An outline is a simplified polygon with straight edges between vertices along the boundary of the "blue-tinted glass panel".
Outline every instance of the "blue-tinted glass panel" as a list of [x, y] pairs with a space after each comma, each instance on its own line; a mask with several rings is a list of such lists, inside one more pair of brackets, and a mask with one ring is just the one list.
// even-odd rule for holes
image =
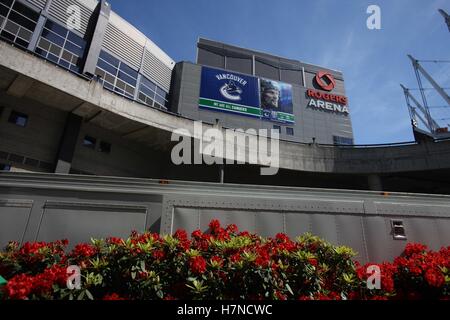
[[68, 35], [67, 34], [68, 30], [61, 26], [49, 20], [47, 20], [45, 27], [50, 30], [51, 30], [64, 38]]
[[117, 69], [116, 69], [112, 66], [100, 59], [98, 61], [98, 66], [104, 70], [114, 75], [115, 76], [117, 72]]
[[165, 99], [157, 95], [155, 97], [155, 101], [160, 104], [164, 106], [166, 103]]
[[80, 67], [75, 65], [71, 65], [70, 68], [70, 70], [74, 72], [78, 73], [82, 72], [80, 70]]
[[47, 54], [47, 51], [45, 51], [39, 48], [36, 48], [35, 52], [40, 55], [44, 57], [45, 58]]
[[73, 44], [69, 42], [66, 42], [65, 47], [65, 49], [78, 56], [81, 57], [85, 54], [84, 53], [83, 49], [80, 48]]
[[51, 61], [55, 63], [58, 63], [59, 57], [56, 56], [50, 53], [49, 53], [47, 58]]
[[64, 60], [61, 59], [59, 62], [59, 66], [60, 65], [66, 68], [70, 68], [70, 64]]
[[136, 86], [136, 79], [134, 79], [120, 71], [119, 72], [118, 77], [122, 80], [133, 86]]
[[135, 78], [137, 78], [138, 74], [137, 72], [128, 66], [124, 63], [122, 62], [120, 66], [120, 69], [129, 75]]
[[154, 91], [156, 91], [156, 85], [151, 81], [144, 77], [142, 77], [141, 82], [142, 84], [146, 86], [150, 89]]
[[69, 33], [67, 39], [76, 44], [84, 49], [86, 45], [86, 41], [82, 38], [72, 32], [69, 31]]
[[166, 97], [167, 94], [166, 91], [165, 91], [162, 89], [158, 87], [157, 86], [157, 91], [156, 91], [158, 95], [163, 96], [161, 97]]
[[49, 40], [54, 43], [62, 47], [64, 44], [64, 38], [62, 38], [54, 33], [44, 29], [42, 33], [42, 37]]
[[104, 82], [104, 86], [106, 89], [113, 90], [113, 86], [110, 84], [106, 82]]
[[155, 92], [149, 89], [144, 86], [141, 86], [140, 91], [147, 95], [148, 96], [152, 98], [154, 97], [155, 93]]
[[116, 67], [119, 67], [119, 60], [113, 57], [113, 56], [102, 50], [100, 54], [100, 57], [104, 60]]

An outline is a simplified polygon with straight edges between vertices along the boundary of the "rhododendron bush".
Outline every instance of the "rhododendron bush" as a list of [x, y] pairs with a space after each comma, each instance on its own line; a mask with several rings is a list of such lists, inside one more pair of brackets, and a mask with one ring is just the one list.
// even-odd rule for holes
[[[367, 281], [371, 274], [366, 272], [369, 265], [363, 267], [353, 260], [355, 255], [351, 249], [344, 247], [337, 247], [309, 234], [293, 240], [280, 233], [274, 238], [265, 238], [246, 232], [239, 232], [234, 224], [223, 229], [218, 221], [212, 221], [208, 232], [194, 231], [190, 238], [182, 229], [170, 237], [147, 233], [143, 234], [134, 233], [127, 239], [110, 238], [105, 240], [93, 240], [91, 244], [79, 244], [70, 253], [66, 253], [67, 241], [51, 243], [27, 243], [22, 246], [12, 242], [0, 255], [0, 275], [9, 281], [0, 290], [0, 298], [5, 299], [34, 299], [38, 300], [75, 299], [127, 300], [142, 299], [197, 299], [300, 300], [401, 299], [448, 299], [450, 295], [450, 247], [434, 252], [419, 244], [408, 244], [404, 253], [392, 263], [377, 264], [381, 271], [380, 289], [368, 289]], [[79, 266], [81, 273], [81, 286], [69, 289], [67, 285], [68, 266]]]

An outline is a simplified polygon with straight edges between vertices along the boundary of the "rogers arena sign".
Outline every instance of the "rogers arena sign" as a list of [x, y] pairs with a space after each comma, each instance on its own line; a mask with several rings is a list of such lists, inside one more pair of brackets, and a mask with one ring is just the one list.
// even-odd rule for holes
[[[323, 92], [311, 89], [308, 89], [306, 94], [310, 99], [308, 107], [336, 113], [348, 115], [349, 114], [348, 99], [347, 97]], [[330, 91], [334, 88], [336, 83], [334, 78], [331, 74], [326, 72], [321, 71], [317, 73], [315, 79], [317, 84], [325, 90]], [[330, 85], [328, 85], [323, 81], [324, 77]]]

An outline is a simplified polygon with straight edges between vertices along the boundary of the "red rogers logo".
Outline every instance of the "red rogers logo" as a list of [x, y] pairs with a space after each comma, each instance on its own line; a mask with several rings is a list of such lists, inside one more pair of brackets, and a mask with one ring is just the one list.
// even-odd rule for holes
[[332, 91], [335, 87], [336, 86], [336, 82], [334, 78], [331, 73], [325, 71], [321, 71], [317, 73], [315, 78], [316, 82], [323, 90], [328, 91]]

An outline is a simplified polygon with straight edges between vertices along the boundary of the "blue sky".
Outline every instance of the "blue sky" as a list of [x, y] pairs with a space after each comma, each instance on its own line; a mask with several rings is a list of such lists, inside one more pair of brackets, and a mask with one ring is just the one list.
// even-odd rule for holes
[[[431, 60], [450, 60], [450, 33], [437, 9], [442, 8], [450, 13], [450, 0], [279, 0], [275, 1], [261, 0], [166, 0], [162, 1], [122, 0], [110, 0], [113, 10], [142, 31], [176, 61], [195, 61], [197, 37], [203, 37], [339, 70], [343, 72], [350, 104], [356, 143], [367, 144], [412, 141], [413, 137], [403, 92], [398, 84], [402, 83], [411, 88], [418, 88], [412, 65], [406, 55], [411, 54], [418, 59]], [[429, 64], [424, 65], [444, 87], [449, 87], [450, 64]], [[380, 6], [382, 15], [382, 30], [367, 30], [367, 7], [372, 4]], [[450, 118], [450, 108], [433, 110], [436, 119]], [[445, 102], [429, 90], [430, 105], [442, 106]]]

